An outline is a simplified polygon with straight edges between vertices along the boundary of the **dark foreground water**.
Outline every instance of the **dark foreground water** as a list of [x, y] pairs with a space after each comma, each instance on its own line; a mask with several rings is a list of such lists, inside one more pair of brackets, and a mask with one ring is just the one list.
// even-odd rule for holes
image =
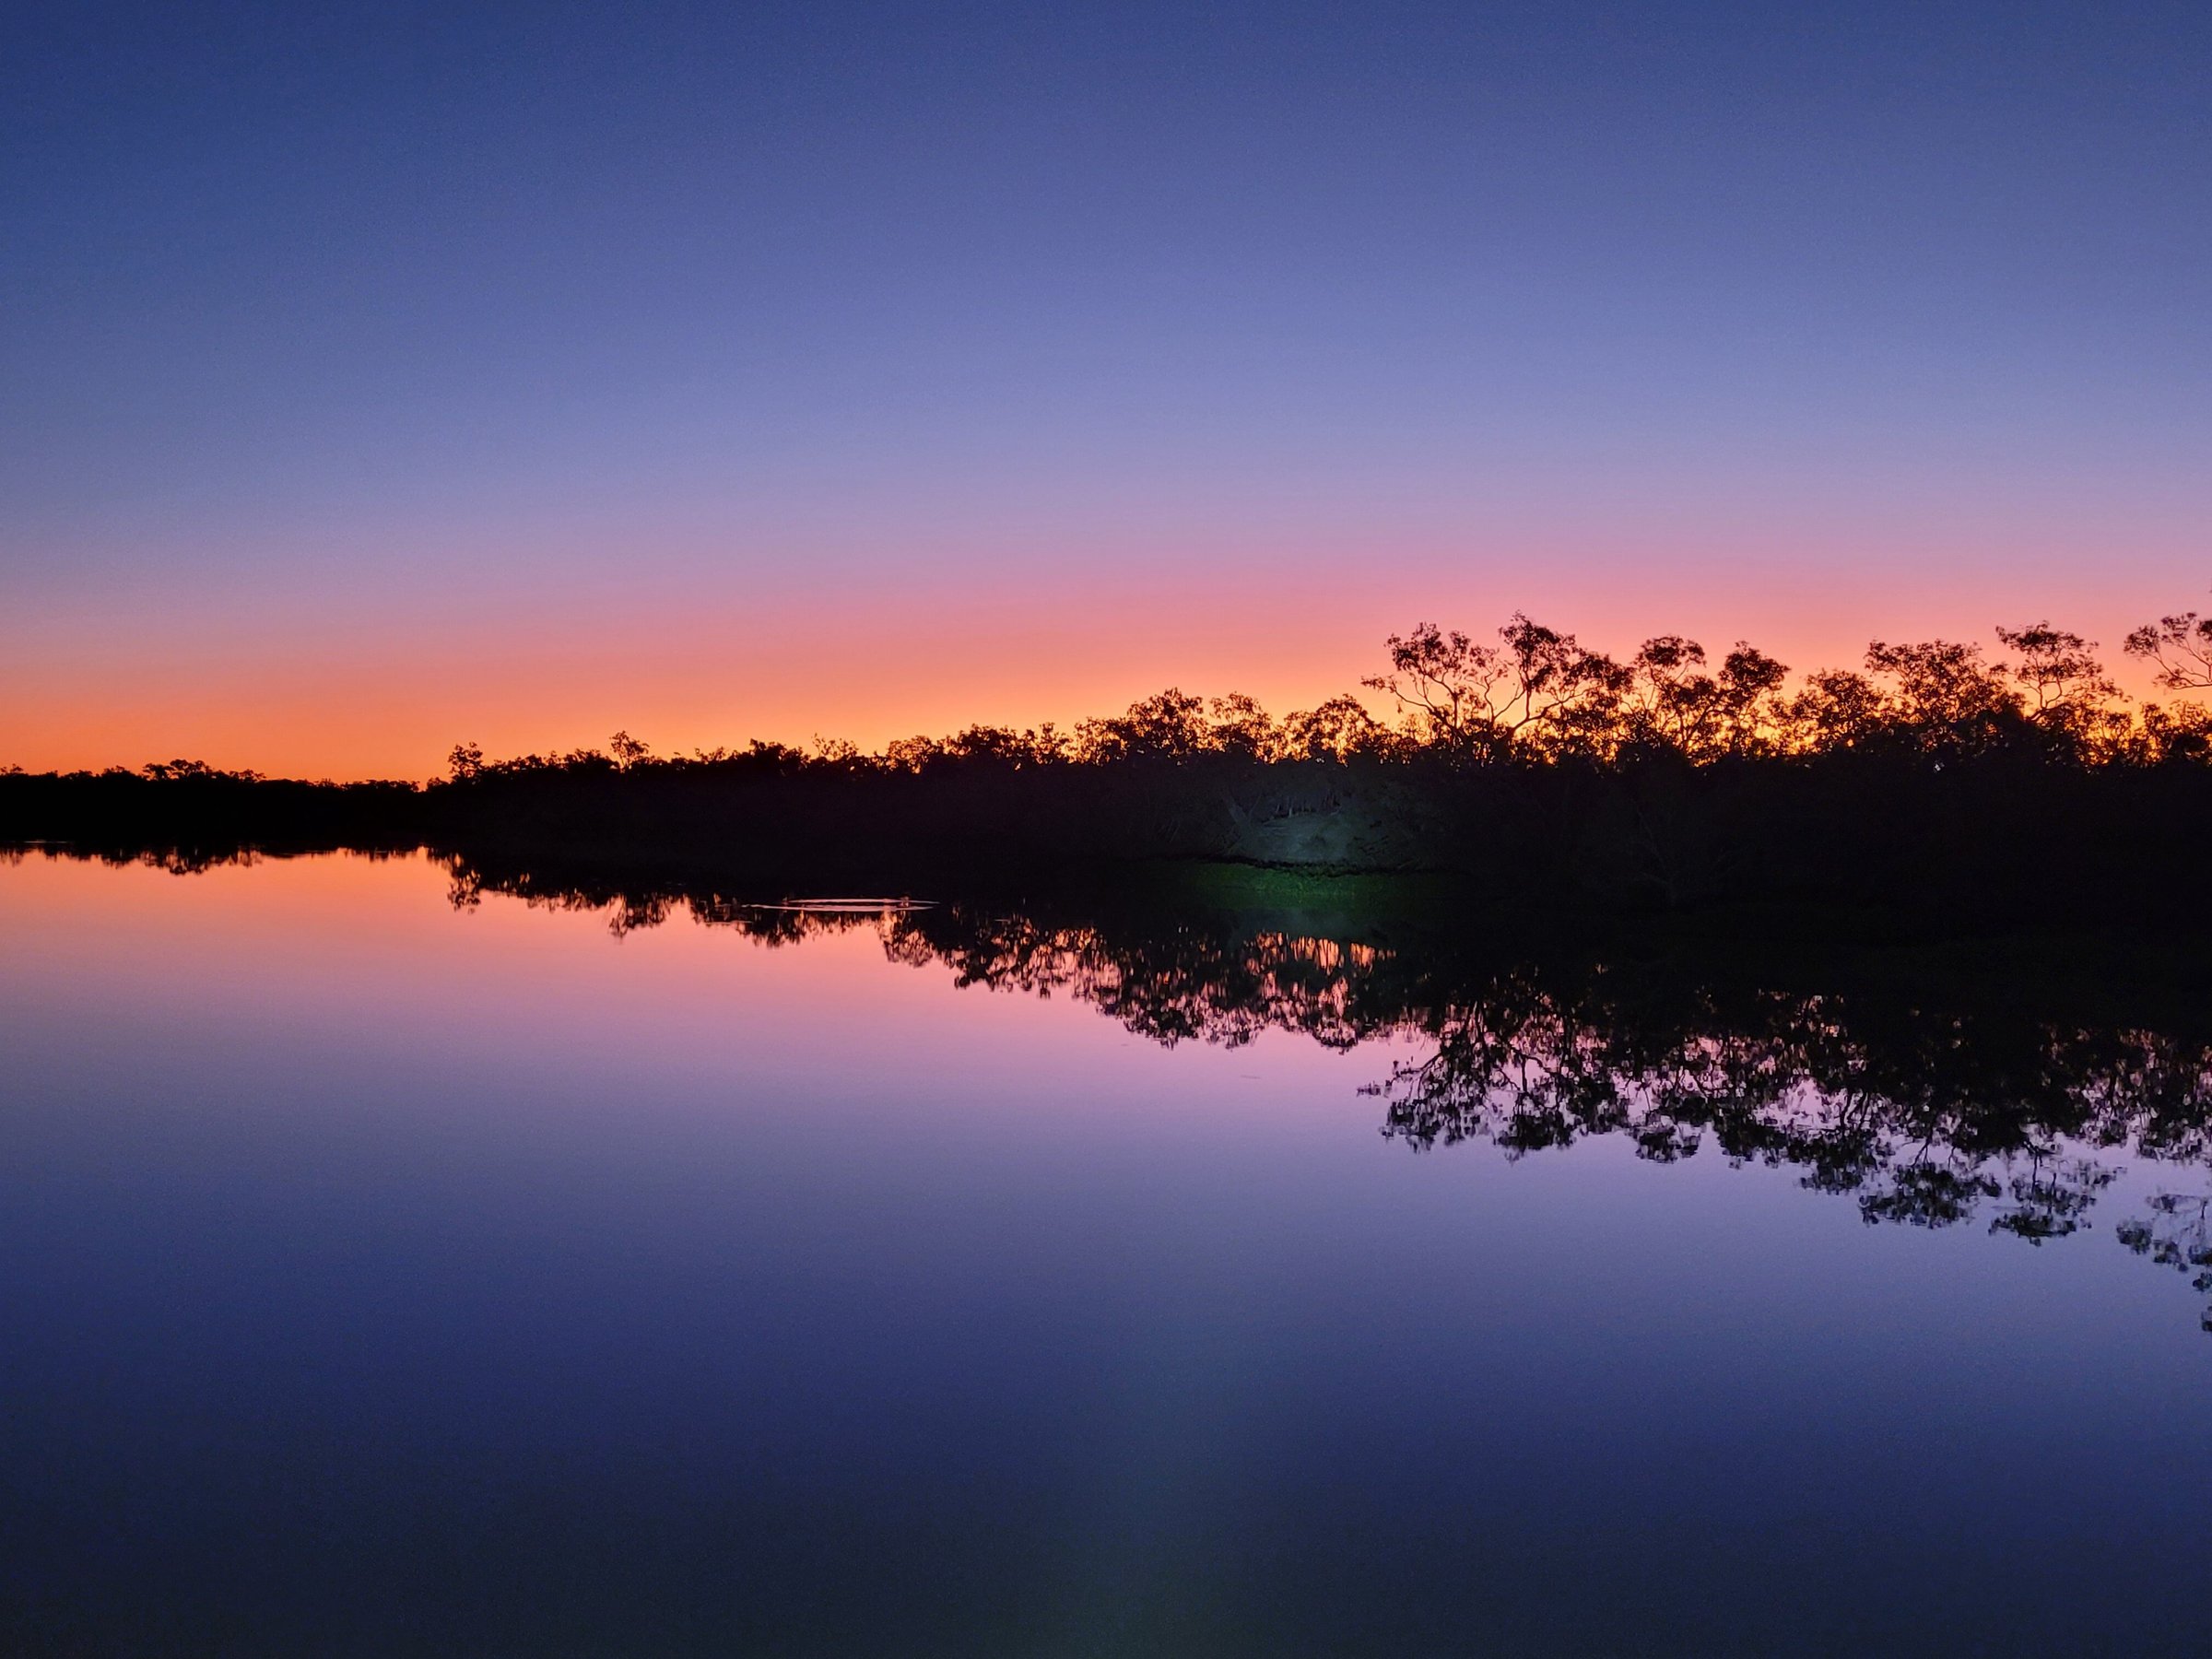
[[179, 875], [31, 856], [0, 866], [0, 1635], [7, 1652], [157, 1654], [2183, 1653], [2205, 1649], [2212, 1349], [2188, 1258], [2203, 1245], [2205, 1051], [2164, 1030], [1975, 1014], [1792, 989], [1622, 997], [1618, 971], [1564, 977], [1424, 962], [1418, 948], [1258, 928], [1125, 933], [1002, 913], [815, 918], [543, 888], [529, 905], [425, 861], [324, 857]]

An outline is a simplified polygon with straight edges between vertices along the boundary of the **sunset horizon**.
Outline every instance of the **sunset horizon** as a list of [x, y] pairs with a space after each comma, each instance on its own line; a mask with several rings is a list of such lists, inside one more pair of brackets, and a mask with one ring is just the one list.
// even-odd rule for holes
[[[1000, 665], [953, 666], [933, 686], [927, 674], [962, 636], [912, 610], [894, 626], [834, 625], [844, 645], [862, 636], [872, 678], [803, 638], [771, 639], [747, 648], [744, 672], [765, 681], [747, 696], [726, 689], [732, 672], [706, 649], [564, 641], [489, 665], [438, 660], [414, 671], [404, 700], [377, 688], [377, 676], [337, 674], [328, 663], [264, 665], [237, 691], [220, 695], [200, 680], [201, 706], [184, 713], [153, 692], [113, 714], [51, 712], [1, 762], [31, 771], [92, 771], [181, 758], [268, 775], [345, 780], [436, 776], [455, 741], [477, 742], [491, 754], [556, 753], [602, 745], [609, 731], [626, 730], [669, 755], [769, 740], [804, 747], [831, 740], [875, 751], [898, 739], [946, 736], [972, 725], [1072, 729], [1171, 687], [1205, 698], [1244, 693], [1278, 716], [1348, 693], [1388, 718], [1388, 700], [1360, 688], [1383, 661], [1385, 636], [1425, 620], [1487, 638], [1509, 613], [1528, 615], [1624, 661], [1647, 638], [1668, 633], [1698, 641], [1715, 657], [1746, 641], [1781, 659], [1796, 681], [1823, 669], [1860, 670], [1868, 641], [1950, 640], [2005, 660], [1995, 628], [2046, 622], [2084, 635], [2129, 702], [2170, 703], [2177, 695], [2124, 648], [2129, 631], [2182, 607], [2177, 600], [2117, 613], [2109, 601], [2099, 606], [2111, 626], [2090, 630], [2064, 610], [2019, 606], [1983, 626], [1894, 627], [1869, 606], [1864, 630], [1837, 626], [1838, 605], [1794, 648], [1779, 629], [1632, 624], [1602, 633], [1563, 614], [1512, 604], [1478, 618], [1416, 608], [1379, 619], [1358, 649], [1315, 639], [1311, 660], [1286, 661], [1277, 654], [1309, 633], [1336, 635], [1342, 625], [1292, 615], [1270, 631], [1245, 608], [1242, 636], [1171, 623], [1139, 648], [1023, 619]], [[1333, 675], [1315, 668], [1325, 653], [1344, 663]], [[1966, 606], [1954, 600], [1941, 614], [1962, 618]]]
[[2204, 1651], [2202, 1510], [2212, 1452], [2212, 958], [2197, 908], [2212, 840], [2212, 2], [2198, 0], [21, 0], [0, 26], [0, 1655], [28, 1659], [1865, 1659]]
[[1653, 632], [1755, 641], [1799, 668], [1853, 665], [1869, 638], [1967, 639], [2045, 617], [2103, 644], [2212, 588], [2210, 225], [2195, 99], [2205, 30], [2188, 8], [2145, 5], [2117, 22], [2058, 8], [1872, 6], [1783, 16], [1715, 4], [1583, 18], [1543, 6], [1070, 17], [885, 7], [608, 19], [481, 7], [436, 22], [238, 5], [192, 21], [123, 4], [32, 19], [12, 57], [10, 371], [0, 391], [0, 764], [71, 770], [171, 757], [308, 776], [422, 775], [458, 737], [508, 749], [568, 747], [626, 727], [678, 748], [763, 736], [881, 741], [971, 723], [1071, 722], [1172, 684], [1294, 707], [1356, 683], [1383, 636], [1423, 619], [1479, 631], [1518, 609], [1619, 653]]

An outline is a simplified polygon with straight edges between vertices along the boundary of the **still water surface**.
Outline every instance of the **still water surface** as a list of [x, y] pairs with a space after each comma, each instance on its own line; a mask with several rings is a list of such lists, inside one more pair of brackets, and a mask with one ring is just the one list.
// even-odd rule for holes
[[[2159, 1195], [2203, 1191], [2185, 1125], [2098, 1148], [1966, 1157], [1893, 1135], [1839, 1175], [1829, 1117], [1772, 1157], [1731, 1158], [1624, 1085], [1623, 1128], [1517, 1156], [1531, 1122], [1484, 1116], [1506, 1062], [1435, 1072], [1465, 1021], [1359, 1018], [1372, 953], [1274, 934], [1265, 996], [1187, 973], [1148, 1002], [1131, 965], [1013, 975], [1054, 994], [1009, 991], [896, 917], [799, 928], [520, 902], [425, 861], [335, 855], [177, 875], [29, 855], [0, 872], [0, 1632], [11, 1651], [149, 1654], [2185, 1653], [2205, 1642], [2212, 1348], [2190, 1280], [2147, 1258], [2186, 1217]], [[2154, 1043], [2059, 1079], [2077, 1095], [2191, 1062]], [[1554, 1026], [1545, 1065], [1606, 1042]]]

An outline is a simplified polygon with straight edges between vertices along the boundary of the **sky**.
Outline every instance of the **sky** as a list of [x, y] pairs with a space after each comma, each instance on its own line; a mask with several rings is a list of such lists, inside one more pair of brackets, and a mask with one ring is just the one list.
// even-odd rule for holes
[[573, 747], [623, 727], [664, 749], [819, 734], [860, 740], [1112, 711], [1166, 684], [1307, 706], [1379, 667], [1383, 636], [1427, 618], [1479, 631], [1520, 608], [1614, 651], [1662, 631], [1759, 642], [1800, 668], [1855, 662], [1868, 638], [1971, 637], [2048, 616], [2104, 641], [2212, 589], [2212, 9], [2199, 3], [1077, 5], [256, 6], [18, 5], [0, 26], [0, 763], [71, 767], [182, 757], [310, 776], [430, 775], [461, 738], [497, 753]]

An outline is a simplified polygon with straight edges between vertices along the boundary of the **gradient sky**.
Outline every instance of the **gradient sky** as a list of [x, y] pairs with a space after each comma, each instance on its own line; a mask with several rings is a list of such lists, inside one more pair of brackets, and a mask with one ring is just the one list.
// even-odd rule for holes
[[1801, 667], [1853, 660], [1869, 635], [1969, 634], [2048, 614], [2100, 637], [2205, 597], [2212, 566], [2212, 6], [2196, 4], [1391, 5], [1329, 6], [28, 6], [0, 26], [0, 761], [71, 766], [187, 755], [284, 772], [429, 774], [456, 737], [499, 751], [587, 743], [621, 725], [665, 747], [821, 732], [861, 738], [1113, 709], [1165, 683], [1311, 702], [1373, 668], [1382, 634], [1426, 618], [1477, 629], [1521, 606], [1613, 649], [1677, 628], [1720, 645], [1747, 633]]

